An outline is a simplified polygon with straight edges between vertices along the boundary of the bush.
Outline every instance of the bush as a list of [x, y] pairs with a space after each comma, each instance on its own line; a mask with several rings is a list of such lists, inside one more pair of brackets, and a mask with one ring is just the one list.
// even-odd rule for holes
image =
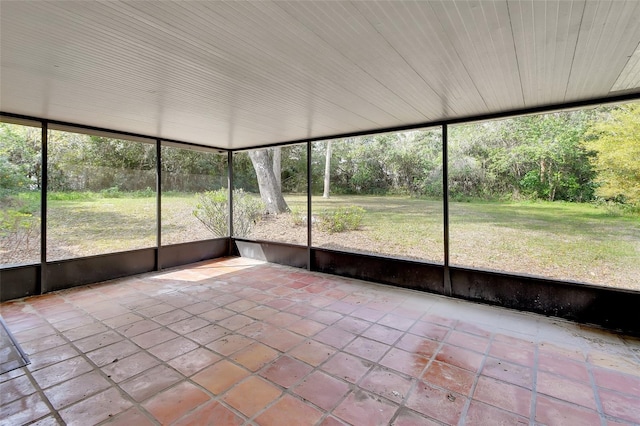
[[363, 208], [351, 205], [351, 206], [340, 207], [336, 209], [324, 211], [319, 214], [319, 224], [320, 228], [330, 233], [335, 233], [358, 229], [362, 222], [364, 215], [366, 212]]
[[6, 264], [19, 263], [25, 260], [25, 254], [37, 248], [40, 242], [40, 224], [39, 219], [32, 214], [20, 212], [19, 210], [10, 209], [0, 210], [0, 248], [0, 264]]
[[[193, 211], [194, 216], [198, 219], [217, 237], [224, 237], [229, 235], [228, 228], [228, 189], [221, 189], [216, 191], [208, 191], [198, 195], [198, 203]], [[264, 211], [264, 203], [258, 198], [250, 195], [241, 189], [233, 191], [234, 208], [233, 221], [234, 236], [241, 237], [247, 237], [251, 232], [255, 223], [260, 219]]]

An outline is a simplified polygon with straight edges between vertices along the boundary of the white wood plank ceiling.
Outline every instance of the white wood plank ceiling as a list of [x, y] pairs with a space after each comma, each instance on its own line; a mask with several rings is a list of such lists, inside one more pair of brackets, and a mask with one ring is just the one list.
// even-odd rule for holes
[[405, 1], [385, 2], [317, 1], [295, 2], [257, 1], [253, 2], [11, 1], [0, 1], [1, 111], [118, 130], [224, 148], [238, 148], [398, 126], [640, 92], [640, 1]]

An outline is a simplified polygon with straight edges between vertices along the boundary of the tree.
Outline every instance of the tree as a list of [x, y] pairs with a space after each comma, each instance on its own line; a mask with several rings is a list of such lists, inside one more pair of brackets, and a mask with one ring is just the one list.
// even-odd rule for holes
[[272, 157], [272, 166], [273, 172], [275, 177], [278, 190], [282, 193], [282, 187], [281, 172], [282, 168], [281, 163], [282, 155], [280, 147], [275, 147], [271, 149]]
[[278, 184], [273, 168], [273, 162], [267, 149], [250, 150], [248, 153], [256, 173], [260, 194], [265, 206], [267, 213], [272, 214], [281, 214], [290, 210], [283, 196]]
[[326, 145], [325, 169], [324, 176], [324, 183], [323, 198], [329, 198], [330, 194], [330, 186], [331, 164], [331, 146], [332, 142], [329, 140]]
[[584, 144], [586, 148], [592, 150], [595, 154], [592, 158], [592, 163], [598, 174], [596, 179], [598, 183], [597, 194], [604, 198], [634, 204], [640, 204], [640, 102], [621, 106], [612, 110], [607, 120], [598, 120], [591, 127]]

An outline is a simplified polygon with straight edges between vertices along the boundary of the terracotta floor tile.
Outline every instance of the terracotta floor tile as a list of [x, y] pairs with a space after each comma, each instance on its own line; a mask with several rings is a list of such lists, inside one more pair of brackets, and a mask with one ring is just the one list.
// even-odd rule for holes
[[309, 337], [314, 335], [325, 328], [325, 325], [321, 323], [308, 319], [302, 319], [286, 328], [289, 330], [304, 336]]
[[349, 316], [345, 316], [345, 317], [339, 320], [332, 325], [335, 326], [354, 334], [359, 334], [371, 327], [372, 323], [363, 319], [355, 318]]
[[310, 340], [303, 343], [289, 351], [288, 354], [313, 366], [317, 366], [325, 361], [337, 351], [334, 348], [312, 340]]
[[319, 426], [349, 426], [344, 422], [332, 416], [328, 416], [321, 422]]
[[617, 371], [594, 367], [592, 371], [596, 383], [599, 387], [613, 390], [635, 396], [640, 397], [640, 371], [634, 376], [616, 372]]
[[20, 345], [25, 352], [30, 356], [36, 353], [47, 350], [52, 348], [62, 346], [68, 342], [62, 337], [58, 335], [50, 335], [52, 336], [47, 336], [40, 339], [32, 340], [28, 342], [23, 342], [19, 341]]
[[552, 356], [548, 354], [544, 354], [540, 353], [538, 359], [538, 366], [539, 370], [545, 371], [587, 383], [591, 382], [589, 376], [587, 369], [587, 364], [584, 362], [578, 362], [565, 358], [567, 357]]
[[289, 395], [285, 395], [264, 412], [257, 417], [255, 421], [258, 425], [265, 426], [294, 426], [315, 425], [322, 416], [322, 413], [316, 409]]
[[334, 327], [329, 327], [322, 331], [316, 334], [313, 338], [319, 342], [327, 344], [336, 348], [341, 349], [353, 340], [357, 336], [354, 334], [333, 326]]
[[450, 333], [446, 339], [447, 344], [453, 345], [465, 348], [481, 353], [485, 352], [489, 345], [489, 339], [487, 338], [477, 336], [464, 332], [455, 330]]
[[201, 370], [219, 361], [221, 357], [208, 349], [203, 348], [199, 348], [175, 358], [167, 363], [187, 377], [189, 377]]
[[523, 366], [494, 358], [488, 357], [482, 370], [481, 374], [487, 376], [530, 389], [532, 388], [532, 370], [528, 367]]
[[418, 321], [410, 328], [409, 332], [413, 334], [433, 340], [438, 341], [443, 341], [447, 335], [450, 329], [439, 325], [428, 322]]
[[585, 362], [585, 356], [582, 348], [578, 347], [572, 347], [568, 345], [561, 345], [544, 341], [538, 345], [538, 349], [539, 355], [547, 355], [554, 358], [559, 358], [566, 359], [578, 362]]
[[175, 308], [169, 304], [163, 303], [159, 303], [146, 307], [138, 309], [137, 310], [138, 313], [149, 318], [152, 318], [160, 315], [174, 310]]
[[117, 383], [134, 376], [160, 363], [156, 359], [144, 352], [139, 352], [135, 354], [118, 360], [102, 367], [102, 371], [112, 380]]
[[230, 330], [237, 330], [248, 325], [253, 323], [255, 320], [247, 316], [241, 314], [237, 314], [219, 321], [216, 323], [220, 326]]
[[95, 394], [108, 388], [112, 385], [106, 380], [96, 371], [91, 372], [64, 382], [58, 385], [52, 387], [44, 391], [45, 394], [55, 409], [60, 409], [83, 399], [90, 395]]
[[393, 313], [387, 314], [378, 321], [378, 324], [390, 327], [404, 332], [410, 329], [414, 325], [415, 321], [414, 319], [404, 317]]
[[306, 339], [299, 335], [283, 329], [277, 329], [270, 333], [266, 336], [260, 339], [261, 342], [276, 349], [281, 352], [285, 352], [298, 345]]
[[82, 339], [86, 337], [93, 336], [104, 332], [109, 329], [101, 323], [96, 322], [91, 324], [71, 329], [63, 332], [64, 336], [71, 341], [74, 341]]
[[276, 383], [285, 388], [288, 388], [297, 383], [304, 377], [311, 372], [313, 368], [307, 364], [287, 356], [281, 356], [264, 370], [261, 375], [272, 382]]
[[214, 394], [219, 395], [244, 378], [248, 376], [250, 372], [226, 360], [223, 360], [203, 370], [192, 377], [193, 381], [199, 384]]
[[29, 396], [19, 399], [7, 404], [2, 403], [2, 417], [0, 420], [0, 424], [9, 426], [10, 425], [22, 425], [27, 424], [44, 416], [50, 413], [49, 407], [47, 405], [42, 399], [39, 394], [36, 393]]
[[337, 405], [350, 389], [348, 384], [320, 371], [315, 371], [304, 378], [302, 383], [292, 391], [325, 410], [329, 411]]
[[255, 376], [251, 376], [235, 386], [224, 395], [223, 399], [224, 401], [248, 417], [252, 417], [281, 395], [281, 391], [278, 388]]
[[123, 335], [128, 338], [142, 334], [160, 327], [160, 325], [150, 320], [144, 319], [144, 320], [136, 322], [126, 324], [116, 329]]
[[285, 309], [286, 311], [297, 315], [303, 317], [307, 317], [318, 310], [318, 308], [307, 304], [303, 302], [299, 302]]
[[411, 386], [411, 381], [405, 377], [398, 374], [391, 370], [381, 367], [374, 367], [360, 383], [359, 386], [364, 389], [400, 404], [407, 395]]
[[373, 340], [384, 343], [388, 345], [393, 345], [404, 334], [400, 331], [389, 327], [387, 327], [377, 324], [374, 324], [361, 335]]
[[375, 322], [382, 318], [382, 317], [388, 313], [388, 312], [378, 310], [367, 307], [364, 307], [357, 309], [348, 315], [353, 317], [362, 319], [371, 322]]
[[429, 359], [419, 354], [405, 351], [396, 348], [392, 348], [380, 361], [380, 364], [398, 371], [409, 375], [413, 377], [419, 377], [426, 366], [429, 362]]
[[475, 324], [469, 323], [464, 321], [460, 321], [455, 325], [455, 329], [464, 332], [476, 335], [482, 337], [488, 338], [491, 336], [492, 332], [488, 330]]
[[75, 357], [44, 368], [32, 373], [33, 378], [36, 380], [40, 387], [44, 389], [78, 376], [90, 371], [93, 369], [91, 365], [81, 357]]
[[640, 422], [640, 397], [627, 395], [604, 390], [600, 390], [599, 394], [602, 404], [603, 409], [605, 414], [635, 423]]
[[535, 420], [541, 423], [562, 426], [589, 425], [594, 425], [601, 424], [600, 416], [595, 412], [579, 406], [550, 398], [543, 395], [538, 395], [536, 403], [536, 407]]
[[468, 396], [475, 381], [475, 374], [467, 370], [448, 364], [437, 361], [433, 361], [422, 375], [422, 379], [430, 383], [464, 395]]
[[116, 359], [121, 359], [140, 351], [140, 348], [136, 345], [127, 340], [125, 340], [93, 351], [86, 354], [89, 359], [95, 364], [100, 367], [113, 363]]
[[574, 403], [593, 410], [597, 409], [594, 392], [594, 390], [591, 385], [569, 379], [549, 373], [539, 371], [537, 375], [536, 391], [540, 394], [551, 396], [565, 401]]
[[441, 423], [423, 416], [418, 413], [403, 407], [401, 407], [398, 411], [395, 419], [392, 424], [394, 426], [441, 426]]
[[329, 305], [328, 305], [326, 309], [329, 310], [339, 312], [339, 313], [347, 315], [359, 308], [359, 306], [354, 304], [348, 303], [346, 303], [342, 301], [337, 301], [333, 303]]
[[198, 387], [188, 382], [181, 382], [179, 384], [156, 395], [142, 405], [150, 413], [162, 424], [169, 424], [178, 419], [196, 407], [207, 402], [210, 398], [207, 394]]
[[115, 416], [131, 407], [131, 402], [123, 398], [116, 389], [111, 388], [62, 410], [59, 413], [68, 426], [83, 426], [91, 424], [96, 424], [111, 417]]
[[483, 355], [466, 349], [460, 348], [445, 344], [439, 350], [435, 357], [436, 360], [474, 372], [479, 371], [483, 361], [484, 357]]
[[159, 365], [148, 370], [136, 377], [122, 382], [119, 386], [137, 402], [141, 402], [180, 381], [184, 378], [181, 374], [170, 368], [164, 365]]
[[190, 340], [183, 337], [179, 337], [149, 348], [148, 352], [163, 361], [167, 361], [181, 355], [189, 352], [197, 348], [198, 344]]
[[462, 395], [449, 391], [437, 388], [423, 381], [419, 381], [410, 395], [406, 403], [406, 406], [416, 411], [439, 421], [452, 425], [458, 424], [464, 405], [465, 407], [466, 399]]
[[36, 392], [36, 390], [29, 379], [25, 374], [4, 382], [0, 385], [0, 389], [2, 396], [0, 399], [0, 403], [4, 405], [16, 400], [32, 394]]
[[112, 330], [100, 334], [82, 339], [74, 342], [75, 346], [84, 353], [107, 346], [122, 340], [122, 336], [116, 332]]
[[257, 304], [251, 301], [245, 300], [237, 300], [237, 301], [230, 303], [225, 306], [226, 309], [229, 309], [239, 313], [242, 312], [246, 311], [257, 306]]
[[202, 345], [206, 345], [219, 338], [232, 333], [231, 331], [225, 328], [221, 327], [217, 325], [209, 325], [187, 334], [184, 336]]
[[166, 328], [160, 328], [136, 336], [131, 338], [131, 342], [132, 341], [144, 349], [147, 349], [151, 347], [167, 341], [178, 337], [178, 334]]
[[207, 345], [206, 347], [211, 350], [223, 355], [224, 356], [228, 356], [246, 347], [254, 342], [254, 341], [244, 336], [236, 334], [232, 334], [223, 337]]
[[278, 352], [271, 348], [260, 343], [254, 343], [237, 352], [230, 357], [232, 359], [246, 368], [255, 372], [279, 356]]
[[30, 364], [26, 367], [32, 372], [52, 365], [65, 360], [76, 357], [81, 354], [71, 345], [68, 344], [61, 346], [37, 353], [38, 354], [30, 354], [29, 356]]
[[232, 316], [236, 314], [234, 311], [228, 310], [220, 307], [198, 314], [198, 317], [211, 322], [215, 322]]
[[389, 424], [396, 411], [397, 406], [380, 399], [373, 395], [360, 390], [355, 390], [346, 397], [332, 412], [335, 416], [352, 424], [364, 424], [373, 426], [376, 425], [384, 426]]
[[528, 389], [487, 377], [481, 376], [478, 380], [474, 393], [473, 398], [478, 400], [525, 417], [529, 417], [531, 408], [532, 392]]
[[183, 307], [182, 309], [194, 315], [199, 315], [209, 311], [214, 310], [215, 306], [207, 301], [202, 301]]
[[255, 319], [260, 320], [267, 318], [278, 313], [278, 310], [269, 307], [263, 306], [257, 306], [243, 313], [245, 315]]
[[41, 419], [33, 423], [30, 423], [30, 426], [59, 426], [62, 424], [52, 416], [48, 416], [46, 417]]
[[119, 415], [115, 417], [111, 420], [107, 422], [101, 425], [118, 426], [154, 426], [154, 423], [142, 413], [139, 409], [135, 408], [130, 408], [130, 409]]
[[290, 325], [295, 323], [301, 319], [301, 317], [291, 313], [283, 312], [279, 312], [275, 314], [267, 317], [263, 319], [265, 321], [269, 323], [278, 327], [286, 327]]
[[211, 401], [199, 407], [195, 410], [187, 414], [172, 425], [175, 426], [211, 425], [229, 426], [239, 426], [244, 424], [244, 419], [217, 401]]
[[489, 425], [504, 425], [525, 426], [529, 425], [529, 421], [528, 417], [522, 417], [510, 412], [504, 411], [489, 405], [476, 401], [472, 401], [470, 405], [465, 419], [464, 424], [469, 426], [476, 425], [480, 426]]
[[354, 383], [358, 382], [367, 372], [371, 368], [372, 364], [368, 362], [345, 353], [340, 352], [320, 367], [325, 371], [341, 379]]
[[308, 315], [308, 318], [313, 320], [327, 325], [331, 325], [343, 317], [343, 315], [339, 313], [332, 311], [322, 310], [318, 310]]
[[532, 367], [535, 363], [533, 347], [524, 347], [510, 343], [497, 341], [493, 341], [489, 350], [489, 355], [493, 357], [498, 358], [522, 365]]
[[400, 339], [395, 345], [395, 347], [399, 348], [412, 353], [418, 354], [429, 359], [438, 350], [440, 343], [433, 340], [425, 338], [408, 333], [403, 336]]
[[[63, 332], [79, 327], [96, 323], [96, 320], [89, 315], [85, 314], [84, 315], [78, 316], [53, 323], [53, 326], [58, 330]], [[21, 335], [23, 333], [15, 333], [17, 338], [21, 341], [24, 339]]]
[[376, 362], [381, 359], [386, 352], [390, 349], [390, 346], [376, 341], [361, 337], [357, 337], [342, 350], [344, 351], [359, 356], [373, 362]]
[[210, 322], [202, 318], [194, 316], [190, 317], [182, 320], [168, 325], [167, 327], [178, 334], [183, 335], [192, 332], [210, 324]]

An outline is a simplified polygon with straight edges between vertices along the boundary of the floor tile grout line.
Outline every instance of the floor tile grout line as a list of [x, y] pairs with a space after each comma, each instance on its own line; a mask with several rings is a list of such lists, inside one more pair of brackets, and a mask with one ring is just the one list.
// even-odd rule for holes
[[583, 346], [583, 352], [587, 369], [589, 380], [594, 397], [596, 405], [597, 411], [601, 420], [601, 425], [606, 426], [607, 422], [604, 411], [601, 399], [599, 394], [599, 390], [595, 380], [595, 377], [593, 373], [593, 368], [592, 364], [588, 360], [588, 355], [587, 351]]
[[492, 332], [489, 337], [487, 346], [484, 351], [482, 360], [475, 374], [474, 379], [472, 386], [466, 401], [459, 418], [458, 426], [464, 426], [466, 418], [470, 406], [479, 380], [481, 376], [492, 345], [495, 338], [496, 333]]
[[537, 338], [535, 342], [534, 353], [534, 362], [532, 368], [532, 387], [531, 391], [530, 414], [530, 418], [529, 420], [530, 426], [535, 426], [537, 409], [537, 381], [539, 365], [539, 346], [540, 342]]

